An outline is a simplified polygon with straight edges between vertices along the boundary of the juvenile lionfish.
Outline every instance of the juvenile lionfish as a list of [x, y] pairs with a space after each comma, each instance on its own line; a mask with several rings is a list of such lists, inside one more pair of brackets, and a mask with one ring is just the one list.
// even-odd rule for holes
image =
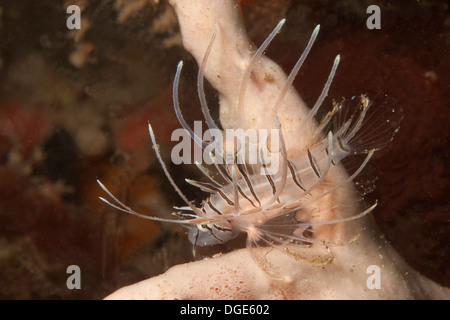
[[[330, 263], [332, 257], [330, 252], [319, 259], [310, 259], [295, 249], [300, 247], [302, 252], [311, 247], [322, 247], [328, 252], [329, 247], [345, 243], [315, 238], [314, 227], [346, 222], [358, 219], [366, 215], [376, 207], [377, 202], [358, 214], [346, 217], [324, 220], [310, 219], [312, 214], [300, 214], [311, 209], [316, 204], [336, 190], [353, 182], [367, 164], [374, 152], [389, 143], [399, 126], [388, 123], [395, 113], [393, 109], [375, 116], [382, 119], [382, 126], [374, 127], [372, 116], [367, 113], [372, 103], [366, 95], [337, 103], [321, 120], [307, 148], [294, 159], [288, 159], [280, 122], [276, 115], [273, 120], [279, 133], [275, 142], [280, 143], [276, 158], [279, 164], [275, 170], [268, 164], [273, 158], [273, 146], [269, 146], [269, 140], [260, 139], [258, 150], [261, 161], [256, 164], [247, 162], [241, 151], [246, 146], [226, 147], [235, 141], [225, 134], [221, 139], [217, 134], [208, 141], [200, 137], [188, 126], [181, 113], [178, 96], [178, 87], [183, 63], [179, 62], [173, 84], [173, 105], [178, 120], [190, 138], [204, 150], [214, 145], [216, 153], [208, 152], [214, 172], [199, 163], [195, 163], [209, 182], [185, 180], [209, 194], [198, 208], [186, 197], [175, 183], [162, 159], [152, 127], [148, 125], [151, 140], [158, 160], [168, 180], [187, 206], [180, 208], [174, 214], [179, 219], [168, 219], [140, 214], [121, 202], [98, 180], [99, 184], [112, 200], [100, 199], [112, 207], [125, 213], [149, 220], [182, 224], [189, 229], [188, 237], [193, 246], [208, 246], [227, 242], [241, 233], [247, 233], [247, 247], [251, 249], [254, 258], [271, 277], [279, 278], [274, 266], [270, 263], [264, 250], [278, 250], [296, 258], [320, 264]], [[216, 30], [212, 37], [199, 70], [197, 80], [199, 101], [209, 129], [219, 130], [211, 116], [206, 101], [204, 87], [204, 71], [216, 34]], [[352, 173], [332, 184], [328, 181], [333, 168], [346, 158], [356, 154], [364, 154], [365, 158]], [[299, 135], [312, 123], [329, 90], [340, 60], [339, 54], [335, 59], [328, 78], [316, 103], [301, 123]], [[305, 49], [292, 70], [274, 105], [275, 111], [280, 104], [312, 47], [320, 28], [319, 24], [314, 30]], [[240, 91], [242, 97], [252, 70], [260, 57], [284, 24], [283, 18], [254, 54], [242, 79]], [[238, 104], [238, 127], [242, 116], [242, 102], [240, 97]], [[334, 129], [325, 131], [329, 126]]]

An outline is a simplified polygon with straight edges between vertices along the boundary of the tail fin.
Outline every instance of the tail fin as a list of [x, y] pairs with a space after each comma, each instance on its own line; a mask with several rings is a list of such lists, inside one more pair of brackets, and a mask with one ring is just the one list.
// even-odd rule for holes
[[372, 102], [365, 94], [358, 97], [352, 97], [351, 99], [343, 100], [339, 103], [335, 103], [334, 109], [336, 113], [334, 116], [334, 135], [337, 139], [340, 146], [343, 150], [356, 154], [366, 154], [372, 151], [379, 150], [391, 142], [394, 136], [398, 131], [403, 115], [401, 108], [395, 106], [392, 99], [385, 95], [378, 95]]

